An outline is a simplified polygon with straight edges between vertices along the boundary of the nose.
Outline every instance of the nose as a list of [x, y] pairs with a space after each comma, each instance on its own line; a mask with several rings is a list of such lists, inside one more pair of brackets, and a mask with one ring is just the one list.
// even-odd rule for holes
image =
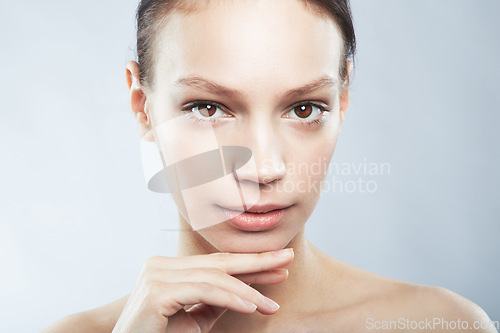
[[279, 133], [271, 127], [273, 125], [265, 122], [255, 122], [253, 126], [249, 126], [240, 133], [244, 139], [242, 145], [249, 148], [252, 153], [251, 161], [235, 171], [235, 176], [239, 182], [256, 182], [263, 185], [271, 184], [279, 181], [283, 179], [286, 173], [286, 167], [283, 156], [283, 140], [279, 138]]

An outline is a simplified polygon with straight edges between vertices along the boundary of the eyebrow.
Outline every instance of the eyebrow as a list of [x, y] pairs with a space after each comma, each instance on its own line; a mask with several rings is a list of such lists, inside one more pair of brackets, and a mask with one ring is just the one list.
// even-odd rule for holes
[[[178, 79], [173, 85], [178, 86], [197, 87], [213, 93], [234, 97], [240, 97], [245, 94], [241, 91], [225, 87], [213, 81], [196, 76]], [[285, 92], [284, 96], [288, 98], [305, 94], [322, 88], [336, 85], [335, 79], [328, 75], [324, 75], [319, 78], [309, 83], [297, 88], [295, 88]]]

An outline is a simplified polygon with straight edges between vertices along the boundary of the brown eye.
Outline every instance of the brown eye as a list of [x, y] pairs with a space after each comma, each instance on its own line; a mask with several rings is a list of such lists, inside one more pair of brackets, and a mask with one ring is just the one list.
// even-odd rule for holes
[[183, 108], [182, 111], [189, 111], [189, 115], [190, 114], [203, 121], [216, 121], [220, 118], [229, 118], [232, 116], [223, 110], [224, 107], [219, 104], [215, 102], [205, 101], [196, 101]]
[[313, 106], [311, 105], [302, 105], [295, 107], [293, 110], [298, 117], [301, 118], [306, 118], [310, 116], [312, 114], [313, 110]]
[[218, 108], [214, 106], [209, 104], [199, 104], [201, 105], [197, 106], [199, 114], [203, 116], [204, 117], [212, 117], [215, 113], [217, 109]]
[[295, 104], [295, 106], [291, 107], [287, 113], [286, 112], [285, 118], [290, 118], [298, 120], [305, 123], [308, 123], [308, 121], [315, 121], [319, 119], [324, 113], [329, 111], [325, 107], [318, 104], [311, 102], [307, 102], [305, 101], [300, 104]]

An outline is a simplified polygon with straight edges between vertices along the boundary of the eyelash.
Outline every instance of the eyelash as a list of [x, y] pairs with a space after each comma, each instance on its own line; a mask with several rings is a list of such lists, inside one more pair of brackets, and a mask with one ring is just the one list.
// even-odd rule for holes
[[[218, 118], [229, 118], [227, 117], [216, 117], [211, 120], [204, 120], [192, 115], [192, 109], [201, 105], [211, 105], [223, 110], [226, 108], [220, 104], [216, 102], [208, 101], [197, 101], [189, 104], [185, 106], [182, 110], [187, 119], [194, 121], [195, 123], [199, 122], [206, 123], [216, 123], [222, 120]], [[316, 125], [323, 123], [325, 117], [324, 116], [325, 112], [329, 112], [331, 111], [319, 104], [312, 101], [302, 101], [291, 106], [287, 112], [287, 113], [291, 111], [295, 108], [299, 106], [309, 105], [317, 108], [321, 111], [321, 116], [311, 121], [306, 121], [298, 119], [301, 123], [309, 126]]]
[[[192, 115], [192, 109], [201, 105], [211, 105], [221, 109], [226, 109], [220, 104], [215, 102], [209, 101], [202, 101], [204, 100], [200, 101], [193, 102], [185, 106], [182, 110], [187, 119], [192, 120], [196, 123], [198, 122], [207, 123], [217, 123], [221, 121], [220, 119], [216, 118], [211, 118], [214, 120], [204, 120], [200, 118], [193, 116]], [[222, 118], [224, 117], [220, 117], [218, 118]]]

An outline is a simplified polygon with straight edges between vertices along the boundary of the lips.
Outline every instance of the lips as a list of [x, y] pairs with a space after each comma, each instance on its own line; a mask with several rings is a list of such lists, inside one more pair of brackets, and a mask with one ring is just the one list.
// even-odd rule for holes
[[[274, 210], [286, 209], [286, 208], [290, 207], [290, 205], [268, 204], [264, 204], [260, 205], [255, 205], [245, 210], [244, 212], [250, 213], [267, 213]], [[225, 207], [219, 206], [219, 207], [239, 212], [243, 212], [241, 208], [237, 208]]]
[[266, 204], [262, 205], [255, 205], [245, 211], [218, 206], [223, 211], [227, 218], [229, 223], [236, 228], [245, 231], [264, 231], [272, 229], [278, 225], [282, 220], [286, 212], [291, 206], [272, 204]]

